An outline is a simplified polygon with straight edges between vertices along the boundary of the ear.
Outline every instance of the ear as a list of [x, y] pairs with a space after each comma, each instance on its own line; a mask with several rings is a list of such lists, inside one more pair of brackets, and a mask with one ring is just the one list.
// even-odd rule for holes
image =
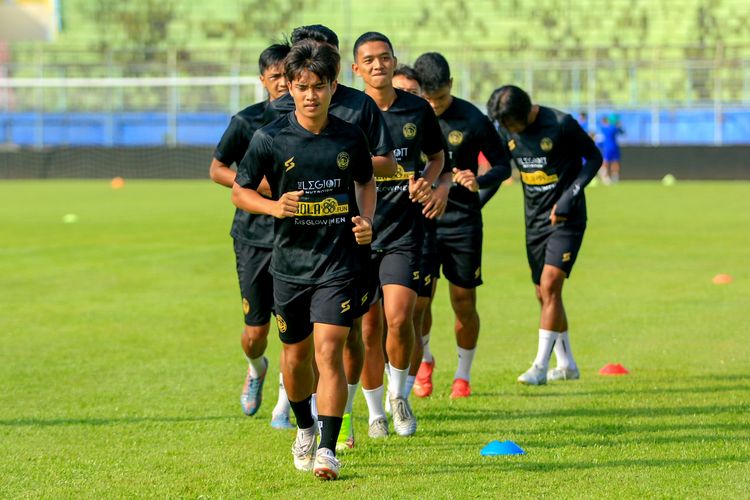
[[453, 80], [452, 76], [449, 80], [449, 84], [448, 85], [450, 90], [452, 91]]
[[355, 63], [352, 63], [351, 67], [354, 74], [359, 75], [358, 66], [355, 61]]
[[332, 94], [336, 92], [337, 86], [337, 80], [334, 80], [331, 84], [331, 86]]

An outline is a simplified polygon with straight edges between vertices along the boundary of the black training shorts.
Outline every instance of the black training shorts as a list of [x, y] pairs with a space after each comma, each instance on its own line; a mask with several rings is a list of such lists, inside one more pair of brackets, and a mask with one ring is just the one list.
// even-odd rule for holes
[[[482, 227], [477, 227], [472, 230], [458, 232], [454, 230], [438, 229], [437, 238], [437, 247], [436, 252], [438, 265], [442, 267], [443, 275], [453, 284], [460, 287], [469, 289], [474, 288], [482, 284], [481, 273], [482, 241]], [[440, 275], [436, 273], [435, 277]]]
[[273, 277], [268, 273], [273, 249], [253, 246], [235, 238], [234, 245], [237, 272], [242, 299], [242, 305], [246, 326], [260, 326], [268, 323], [273, 309]]
[[560, 225], [540, 231], [529, 231], [527, 228], [526, 239], [527, 258], [531, 269], [532, 280], [536, 285], [540, 284], [543, 268], [545, 264], [554, 266], [564, 271], [569, 277], [579, 252], [585, 231], [585, 226], [571, 227]]

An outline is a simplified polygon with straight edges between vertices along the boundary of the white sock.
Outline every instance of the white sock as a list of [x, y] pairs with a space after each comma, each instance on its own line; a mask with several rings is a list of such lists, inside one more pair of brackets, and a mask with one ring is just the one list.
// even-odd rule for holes
[[250, 369], [250, 374], [253, 378], [257, 378], [263, 373], [266, 368], [265, 357], [262, 355], [257, 358], [252, 358], [246, 357], [249, 363]]
[[430, 333], [422, 336], [423, 350], [423, 354], [422, 361], [428, 363], [433, 361], [433, 357], [430, 348], [429, 342], [430, 338]]
[[552, 353], [554, 345], [558, 337], [558, 332], [543, 329], [539, 329], [539, 333], [538, 350], [536, 358], [533, 364], [541, 368], [545, 371], [548, 370], [550, 357]]
[[318, 418], [318, 412], [316, 398], [316, 393], [311, 394], [311, 413], [314, 419], [317, 420]]
[[291, 409], [287, 394], [284, 386], [283, 379], [283, 374], [279, 373], [279, 379], [278, 400], [272, 412], [273, 415], [288, 414], [290, 413]]
[[412, 390], [415, 383], [416, 376], [409, 375], [407, 378], [405, 390], [405, 397], [408, 398], [411, 393]]
[[453, 378], [455, 379], [459, 378], [470, 382], [470, 374], [474, 356], [476, 351], [476, 347], [472, 349], [464, 349], [457, 346], [458, 358], [458, 366]]
[[575, 369], [577, 366], [572, 354], [568, 331], [564, 331], [558, 335], [554, 348], [554, 350], [557, 362], [557, 367]]
[[389, 363], [388, 362], [390, 375], [388, 386], [389, 397], [405, 397], [405, 389], [408, 376], [409, 367], [408, 366], [404, 369], [398, 369]]
[[379, 418], [386, 418], [385, 411], [383, 407], [384, 386], [382, 385], [376, 389], [368, 390], [363, 388], [363, 392], [365, 397], [369, 412], [369, 425]]
[[358, 382], [355, 384], [348, 384], [348, 396], [347, 401], [344, 412], [345, 414], [349, 413], [350, 414], [352, 413], [353, 403], [356, 392], [359, 386]]

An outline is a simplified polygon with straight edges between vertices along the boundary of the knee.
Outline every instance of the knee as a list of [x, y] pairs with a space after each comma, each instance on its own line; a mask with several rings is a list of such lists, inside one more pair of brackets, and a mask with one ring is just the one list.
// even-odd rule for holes
[[255, 326], [246, 325], [244, 329], [244, 336], [251, 341], [256, 342], [266, 340], [268, 336], [269, 330], [268, 324], [265, 325]]
[[316, 362], [320, 370], [323, 370], [327, 368], [343, 362], [343, 345], [333, 341], [325, 341], [317, 345], [315, 353]]
[[388, 327], [389, 332], [395, 332], [410, 331], [413, 327], [413, 315], [409, 314], [405, 311], [400, 311], [393, 314], [387, 319]]

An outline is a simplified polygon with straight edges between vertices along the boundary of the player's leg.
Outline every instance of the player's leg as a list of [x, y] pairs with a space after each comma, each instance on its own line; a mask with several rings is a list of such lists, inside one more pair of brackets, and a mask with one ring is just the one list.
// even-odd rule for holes
[[618, 151], [617, 158], [611, 161], [610, 166], [610, 178], [613, 183], [619, 182], [620, 170], [620, 162], [619, 153]]
[[369, 427], [368, 434], [371, 438], [382, 438], [388, 436], [388, 427], [386, 415], [383, 404], [384, 392], [383, 377], [385, 365], [385, 359], [383, 345], [383, 313], [381, 301], [378, 297], [364, 317], [362, 323], [363, 342], [365, 351], [365, 361], [361, 379], [363, 391], [368, 408], [369, 414], [368, 423]]
[[432, 323], [431, 305], [435, 293], [439, 269], [435, 273], [435, 257], [422, 253], [421, 280], [415, 307], [415, 329], [417, 333], [416, 338], [421, 339], [422, 351], [422, 357], [419, 363], [419, 368], [415, 378], [414, 389], [414, 394], [419, 397], [427, 397], [431, 395], [433, 390], [432, 376], [435, 365], [435, 360], [430, 347], [430, 334]]

